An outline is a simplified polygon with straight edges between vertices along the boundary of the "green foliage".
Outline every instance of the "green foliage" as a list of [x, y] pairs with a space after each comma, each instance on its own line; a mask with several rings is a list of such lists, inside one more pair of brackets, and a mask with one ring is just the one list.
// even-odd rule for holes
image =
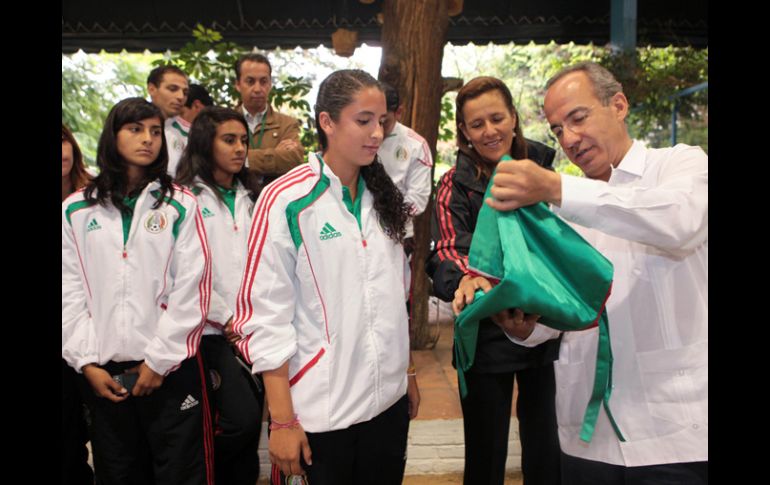
[[436, 156], [434, 162], [435, 167], [434, 172], [434, 181], [438, 181], [441, 176], [454, 165], [456, 153], [455, 140], [455, 102], [457, 93], [451, 91], [444, 94], [441, 100], [441, 107], [438, 134], [436, 148]]
[[[683, 89], [708, 80], [708, 49], [640, 47], [633, 56], [613, 55], [606, 47], [530, 43], [529, 45], [445, 46], [443, 74], [468, 80], [479, 75], [491, 75], [504, 80], [511, 90], [526, 136], [557, 148], [556, 166], [558, 171], [577, 172], [577, 168], [570, 164], [551, 135], [542, 110], [545, 81], [559, 69], [582, 60], [596, 61], [610, 68], [620, 79], [633, 108], [628, 120], [630, 133], [636, 138], [646, 139], [650, 146], [667, 146], [669, 142], [673, 95]], [[97, 141], [106, 114], [115, 102], [128, 96], [145, 96], [146, 77], [154, 65], [172, 62], [190, 74], [191, 80], [207, 87], [218, 105], [235, 106], [240, 98], [234, 87], [235, 78], [234, 65], [239, 56], [248, 51], [230, 42], [224, 42], [220, 33], [199, 24], [193, 32], [193, 40], [176, 53], [156, 54], [138, 54], [62, 55], [62, 119], [74, 132], [89, 164], [93, 164]], [[340, 68], [365, 68], [347, 58], [339, 58], [323, 48], [312, 50], [277, 50], [270, 52], [275, 85], [271, 93], [271, 105], [301, 120], [301, 141], [306, 149], [315, 150], [317, 144], [310, 103], [305, 99], [313, 86], [327, 73]], [[708, 91], [704, 90], [679, 99], [678, 141], [708, 148]], [[436, 162], [436, 175], [453, 164], [455, 155], [454, 92], [449, 92], [442, 99]], [[304, 77], [289, 76], [300, 71]]]
[[[193, 81], [206, 87], [217, 105], [234, 107], [240, 103], [240, 96], [235, 87], [235, 64], [240, 57], [249, 52], [234, 43], [223, 41], [221, 33], [198, 24], [193, 31], [194, 41], [188, 43], [177, 52], [168, 52], [165, 56], [154, 63], [155, 67], [169, 63], [180, 67]], [[306, 149], [313, 149], [315, 142], [310, 105], [304, 98], [313, 86], [302, 77], [296, 77], [281, 73], [273, 66], [274, 85], [270, 93], [269, 102], [274, 108], [292, 115], [300, 119], [301, 131], [301, 141]]]
[[235, 86], [235, 63], [241, 55], [247, 52], [234, 43], [222, 41], [221, 33], [207, 28], [198, 23], [192, 33], [194, 40], [186, 44], [177, 52], [167, 52], [164, 56], [153, 63], [154, 67], [171, 63], [183, 70], [194, 82], [203, 85], [210, 93], [216, 105], [225, 106], [235, 106], [240, 98]]
[[454, 130], [450, 129], [450, 126], [454, 126], [455, 122], [455, 106], [454, 99], [457, 95], [451, 96], [447, 93], [441, 98], [441, 106], [439, 126], [438, 137], [438, 141], [453, 141], [455, 135]]
[[[547, 45], [530, 45], [484, 46], [447, 46], [445, 50], [443, 75], [461, 77], [466, 81], [480, 75], [494, 76], [503, 80], [511, 91], [526, 136], [556, 148], [557, 154], [554, 164], [557, 171], [580, 175], [580, 170], [569, 162], [551, 133], [542, 109], [546, 81], [562, 68], [583, 61], [592, 61], [604, 65], [618, 77], [633, 107], [627, 123], [632, 137], [646, 140], [650, 146], [669, 146], [672, 96], [681, 90], [708, 80], [708, 49], [640, 47], [631, 56], [615, 54], [605, 47], [569, 44], [559, 45], [552, 42]], [[708, 91], [706, 90], [679, 99], [679, 141], [708, 148]], [[437, 163], [453, 164], [455, 147], [449, 148], [439, 141]], [[454, 133], [454, 123], [445, 123], [442, 117], [442, 128]], [[449, 140], [452, 136], [444, 136], [439, 140]]]
[[278, 107], [280, 106], [282, 110], [300, 120], [300, 140], [305, 150], [314, 151], [318, 151], [317, 141], [314, 126], [314, 119], [311, 110], [310, 104], [306, 101], [305, 97], [310, 91], [312, 87], [310, 83], [301, 77], [296, 77], [285, 75], [285, 77], [280, 77], [280, 88], [274, 87], [271, 93], [271, 98], [273, 106]]
[[72, 55], [62, 55], [62, 120], [73, 132], [83, 153], [86, 165], [95, 166], [95, 157], [98, 141], [106, 116], [113, 105], [121, 99], [132, 96], [143, 96], [147, 76], [150, 70], [150, 61], [157, 56], [141, 54], [128, 55], [124, 52], [120, 54], [110, 54], [102, 53], [98, 56], [91, 56], [80, 53]]
[[[642, 129], [652, 129], [658, 119], [663, 119], [670, 115], [674, 100], [671, 96], [679, 91], [708, 80], [708, 49], [674, 48], [670, 46], [666, 48], [640, 48], [631, 54], [607, 52], [603, 56], [601, 63], [613, 72], [618, 80], [623, 84], [625, 92], [633, 107], [642, 108], [638, 117]], [[689, 118], [697, 112], [696, 107], [708, 99], [700, 93], [696, 95], [680, 98], [679, 106], [680, 114]]]
[[682, 90], [708, 81], [708, 49], [676, 48], [670, 46], [665, 48], [638, 48], [635, 52], [630, 54], [607, 51], [603, 54], [601, 63], [613, 72], [621, 83], [632, 107], [628, 122], [632, 136], [647, 139], [653, 146], [664, 146], [669, 144], [672, 112], [675, 103], [678, 111], [679, 142], [697, 144], [707, 150], [707, 139], [708, 89], [681, 97], [675, 95]]
[[90, 83], [86, 73], [94, 68], [93, 63], [85, 62], [78, 63], [77, 67], [71, 66], [62, 55], [62, 122], [68, 126], [76, 137], [87, 164], [94, 165], [94, 158], [97, 140], [93, 135], [89, 136], [87, 134], [100, 132], [103, 119], [107, 116], [106, 106], [100, 93]]
[[[466, 82], [475, 77], [482, 75], [493, 76], [503, 80], [511, 91], [519, 117], [523, 124], [525, 136], [558, 148], [558, 144], [552, 136], [542, 110], [542, 102], [545, 84], [548, 78], [564, 66], [582, 60], [599, 60], [599, 51], [593, 45], [579, 46], [574, 44], [558, 45], [552, 42], [547, 45], [537, 45], [533, 43], [526, 45], [453, 46], [449, 45], [445, 48], [444, 75], [460, 77]], [[455, 127], [453, 119], [441, 128], [451, 131], [451, 135], [441, 138], [437, 148], [437, 164], [453, 165], [456, 148], [453, 143]], [[569, 161], [559, 151], [555, 164], [559, 171], [571, 170]], [[440, 141], [451, 140], [451, 144]]]

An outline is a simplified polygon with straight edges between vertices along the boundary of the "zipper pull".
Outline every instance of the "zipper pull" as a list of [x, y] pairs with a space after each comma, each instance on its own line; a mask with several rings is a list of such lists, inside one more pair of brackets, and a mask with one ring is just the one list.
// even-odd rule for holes
[[125, 246], [124, 246], [122, 255], [123, 259], [127, 259], [127, 251]]
[[237, 233], [238, 229], [237, 223], [234, 223], [234, 229]]
[[362, 232], [361, 233], [361, 238], [363, 247], [366, 248], [367, 246], [367, 242]]

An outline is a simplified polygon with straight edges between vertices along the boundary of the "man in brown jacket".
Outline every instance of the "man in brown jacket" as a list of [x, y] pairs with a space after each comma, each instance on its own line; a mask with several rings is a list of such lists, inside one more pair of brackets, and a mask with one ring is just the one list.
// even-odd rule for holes
[[268, 105], [269, 94], [272, 87], [272, 69], [268, 59], [264, 55], [252, 53], [241, 57], [235, 64], [236, 77], [235, 86], [241, 97], [241, 104], [237, 109], [242, 110], [249, 126], [248, 167], [262, 177], [265, 185], [299, 164], [304, 160], [304, 151], [299, 138], [299, 123], [297, 119], [278, 112]]

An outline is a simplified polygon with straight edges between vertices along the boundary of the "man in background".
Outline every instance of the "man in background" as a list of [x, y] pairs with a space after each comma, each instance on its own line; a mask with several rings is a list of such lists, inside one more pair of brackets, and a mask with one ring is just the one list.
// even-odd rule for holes
[[188, 79], [186, 73], [174, 65], [165, 65], [154, 68], [148, 76], [147, 87], [152, 103], [160, 109], [165, 119], [164, 128], [167, 143], [166, 144], [168, 155], [168, 173], [173, 177], [175, 173], [177, 164], [186, 143], [186, 133], [183, 137], [184, 141], [180, 140], [180, 134], [183, 130], [182, 125], [186, 123], [180, 116], [187, 99], [189, 88]]
[[272, 70], [269, 60], [262, 54], [251, 53], [241, 57], [235, 64], [236, 77], [235, 86], [241, 97], [240, 104], [236, 109], [243, 112], [249, 127], [249, 144], [247, 162], [250, 170], [262, 177], [263, 185], [268, 183], [301, 163], [304, 158], [304, 150], [300, 142], [298, 120], [275, 110], [268, 104], [269, 96], [272, 86]]

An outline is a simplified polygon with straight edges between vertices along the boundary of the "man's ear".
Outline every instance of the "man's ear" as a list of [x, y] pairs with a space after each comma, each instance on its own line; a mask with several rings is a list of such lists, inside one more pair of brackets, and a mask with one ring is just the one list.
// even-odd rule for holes
[[616, 116], [619, 121], [624, 121], [629, 113], [629, 103], [624, 93], [617, 93], [610, 99], [610, 106], [612, 106], [616, 113]]
[[155, 84], [151, 83], [148, 83], [147, 86], [147, 91], [151, 98], [154, 97], [157, 92], [158, 88]]
[[404, 111], [404, 105], [402, 104], [398, 106], [398, 107], [394, 113], [395, 119], [400, 122], [401, 121], [401, 117]]

